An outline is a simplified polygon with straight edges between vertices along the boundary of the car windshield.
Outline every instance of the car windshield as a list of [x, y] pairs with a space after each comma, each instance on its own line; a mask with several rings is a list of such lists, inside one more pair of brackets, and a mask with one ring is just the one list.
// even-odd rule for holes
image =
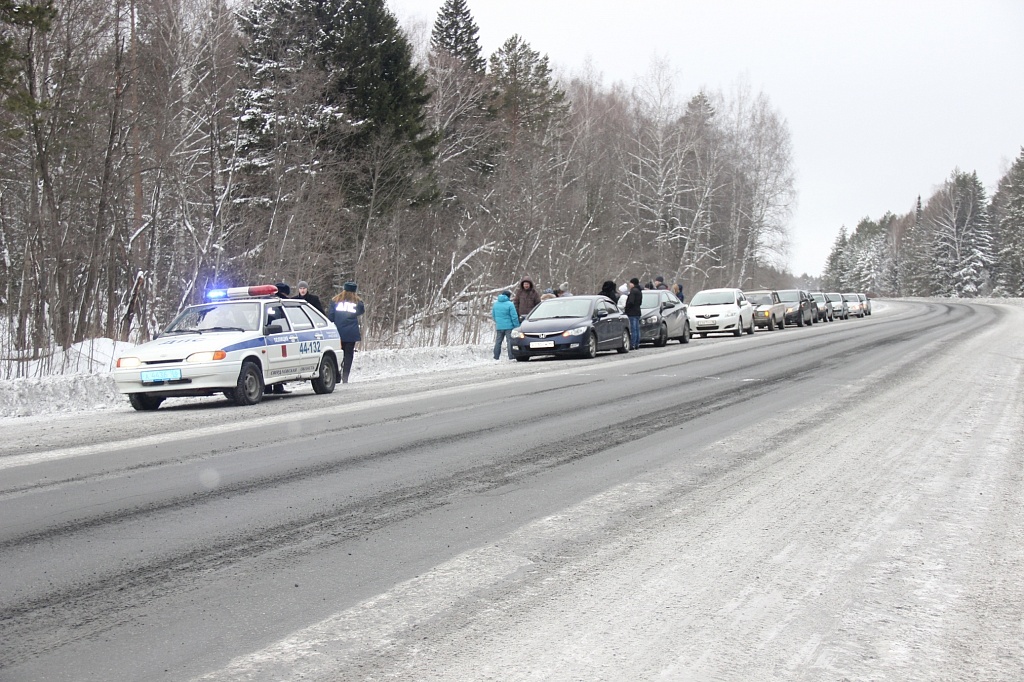
[[529, 320], [539, 320], [559, 318], [582, 318], [591, 316], [591, 300], [574, 297], [543, 300], [529, 315]]
[[859, 302], [859, 298], [857, 294], [851, 294], [843, 294], [843, 299], [849, 302]]
[[784, 302], [797, 302], [800, 300], [799, 291], [797, 290], [786, 290], [784, 291], [780, 291], [778, 292], [780, 299]]
[[219, 332], [224, 331], [259, 331], [260, 311], [260, 302], [221, 302], [194, 306], [185, 309], [166, 329], [165, 333]]
[[824, 293], [816, 292], [811, 294], [814, 300], [820, 303], [826, 302], [826, 299]]
[[642, 310], [658, 308], [660, 304], [661, 296], [659, 292], [653, 291], [643, 291], [643, 297], [641, 306]]
[[691, 300], [689, 305], [692, 307], [697, 306], [730, 304], [735, 304], [735, 293], [731, 291], [699, 291]]
[[832, 293], [830, 292], [827, 294], [831, 300], [837, 302], [842, 300], [842, 296], [838, 293]]
[[751, 304], [756, 306], [765, 305], [772, 305], [773, 301], [771, 295], [768, 293], [748, 293], [745, 294], [747, 299], [751, 302]]

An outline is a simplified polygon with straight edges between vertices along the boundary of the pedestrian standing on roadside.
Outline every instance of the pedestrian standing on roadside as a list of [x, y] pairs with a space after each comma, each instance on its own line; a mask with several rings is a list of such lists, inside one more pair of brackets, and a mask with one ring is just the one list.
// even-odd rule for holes
[[500, 293], [492, 307], [492, 317], [495, 323], [496, 329], [493, 352], [494, 360], [500, 360], [503, 343], [507, 343], [509, 361], [513, 358], [512, 351], [512, 331], [520, 325], [519, 316], [514, 305], [511, 301], [511, 291], [505, 290]]
[[678, 282], [672, 287], [672, 291], [677, 297], [681, 302], [685, 302], [685, 297], [684, 290], [682, 282]]
[[607, 298], [612, 304], [617, 305], [618, 301], [618, 293], [616, 288], [615, 281], [607, 280], [603, 283], [599, 294]]
[[297, 287], [298, 295], [294, 298], [304, 300], [310, 304], [320, 312], [323, 313], [324, 311], [319, 297], [313, 294], [309, 293], [307, 281], [298, 281]]
[[661, 290], [668, 290], [669, 288], [665, 283], [663, 276], [658, 275], [654, 277], [654, 289]]
[[639, 347], [640, 339], [640, 318], [642, 310], [643, 295], [639, 279], [635, 277], [630, 280], [630, 287], [627, 293], [624, 308], [624, 313], [628, 317], [630, 329], [630, 334], [631, 350], [635, 350]]
[[332, 299], [332, 305], [328, 313], [328, 317], [335, 325], [339, 333], [343, 353], [342, 372], [342, 383], [348, 383], [349, 377], [353, 362], [355, 346], [361, 339], [358, 317], [364, 314], [365, 309], [364, 304], [356, 292], [358, 285], [350, 280], [343, 285], [343, 290]]
[[525, 318], [540, 302], [540, 295], [536, 290], [533, 282], [529, 277], [524, 277], [521, 281], [512, 301], [521, 320]]

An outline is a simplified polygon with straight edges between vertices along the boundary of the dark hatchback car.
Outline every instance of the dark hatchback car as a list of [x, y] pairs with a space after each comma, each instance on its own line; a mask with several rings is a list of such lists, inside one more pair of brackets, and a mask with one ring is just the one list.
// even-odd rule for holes
[[785, 325], [794, 324], [800, 327], [813, 324], [817, 318], [817, 305], [805, 290], [778, 290], [778, 294], [785, 306]]
[[630, 343], [628, 318], [604, 296], [566, 296], [542, 301], [512, 333], [513, 343], [513, 355], [517, 361], [525, 361], [534, 356], [579, 356], [593, 358], [599, 350], [615, 350], [621, 353], [628, 352]]
[[691, 336], [686, 307], [670, 290], [644, 290], [641, 308], [641, 330], [640, 343], [652, 342], [657, 347], [665, 346], [670, 338], [685, 344], [690, 341]]

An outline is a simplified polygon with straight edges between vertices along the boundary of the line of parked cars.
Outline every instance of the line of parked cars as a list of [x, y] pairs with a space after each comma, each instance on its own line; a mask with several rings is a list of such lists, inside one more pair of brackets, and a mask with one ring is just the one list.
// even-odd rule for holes
[[[744, 291], [736, 287], [701, 290], [686, 304], [667, 290], [644, 290], [641, 319], [641, 342], [660, 347], [673, 340], [688, 344], [693, 334], [705, 339], [711, 333], [724, 333], [734, 335], [753, 334], [757, 328], [772, 331], [791, 325], [802, 327], [821, 322], [871, 315], [870, 300], [863, 293], [811, 292], [797, 289]], [[512, 334], [513, 357], [520, 362], [539, 356], [579, 356], [593, 358], [599, 351], [612, 350], [622, 353], [630, 352], [629, 320], [617, 305], [604, 296], [579, 295], [542, 301]]]

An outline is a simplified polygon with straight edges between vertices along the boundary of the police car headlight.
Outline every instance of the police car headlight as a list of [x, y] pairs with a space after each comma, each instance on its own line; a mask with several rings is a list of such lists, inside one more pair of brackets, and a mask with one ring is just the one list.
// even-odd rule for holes
[[212, 351], [193, 353], [186, 358], [186, 362], [195, 363], [209, 362], [222, 360], [226, 358], [226, 352], [222, 350], [215, 350], [217, 351]]
[[138, 357], [123, 357], [117, 359], [116, 367], [125, 369], [139, 367], [142, 363]]
[[524, 338], [524, 334], [521, 332], [519, 328], [514, 328], [511, 333], [511, 337], [517, 339]]
[[581, 326], [566, 331], [562, 333], [562, 337], [567, 337], [578, 336], [582, 335], [587, 332], [588, 326]]

